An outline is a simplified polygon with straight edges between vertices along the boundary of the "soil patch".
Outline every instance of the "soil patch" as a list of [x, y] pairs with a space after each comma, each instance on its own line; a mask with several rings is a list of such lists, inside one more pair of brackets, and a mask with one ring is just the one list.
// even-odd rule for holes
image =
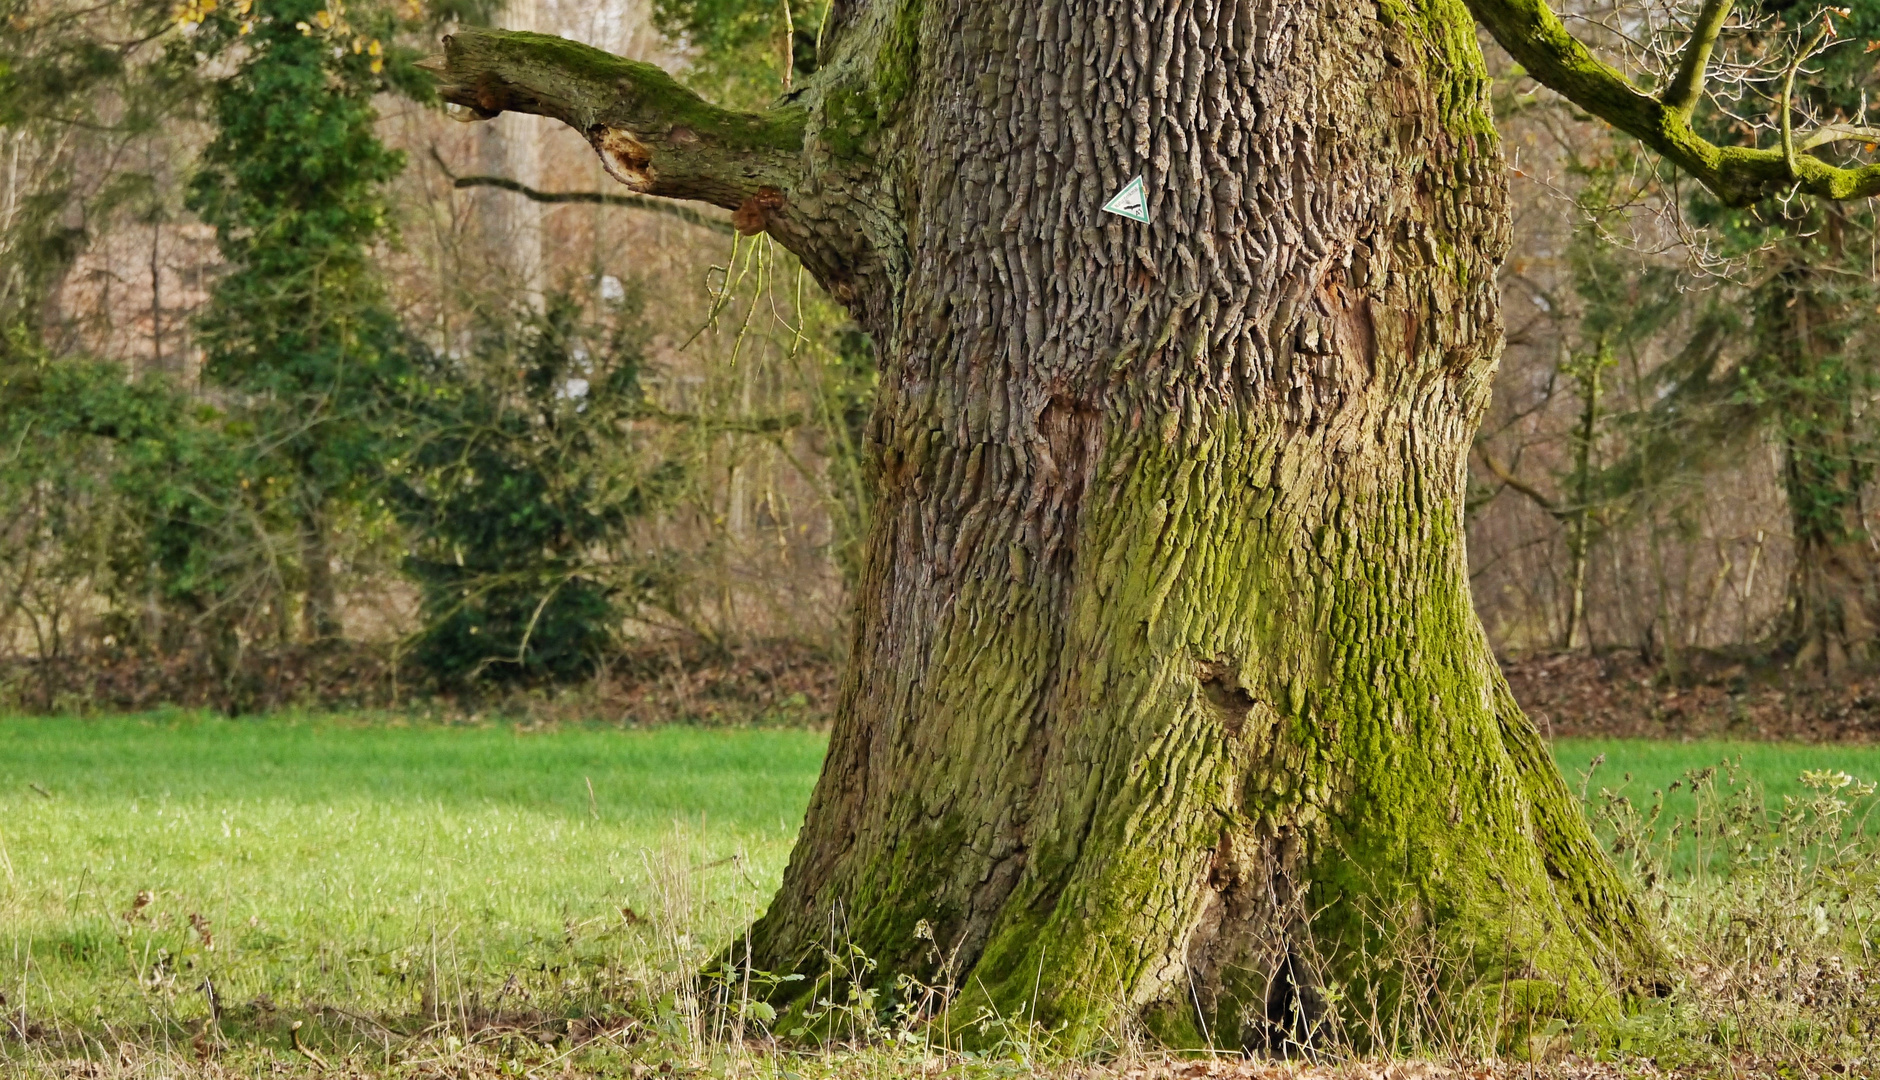
[[1505, 659], [1502, 666], [1516, 698], [1545, 736], [1667, 739], [1728, 738], [1770, 741], [1869, 742], [1880, 740], [1880, 677], [1870, 675], [1833, 681], [1804, 678], [1781, 666], [1719, 654], [1689, 655], [1676, 675], [1630, 651], [1599, 654], [1567, 653]]

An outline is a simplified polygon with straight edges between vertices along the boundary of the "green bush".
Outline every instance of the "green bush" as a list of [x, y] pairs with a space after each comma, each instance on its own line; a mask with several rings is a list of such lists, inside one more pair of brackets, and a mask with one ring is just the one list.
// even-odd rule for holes
[[16, 511], [5, 534], [8, 594], [14, 608], [0, 614], [44, 628], [36, 651], [42, 660], [75, 654], [86, 629], [117, 644], [171, 652], [193, 645], [207, 647], [216, 666], [227, 669], [240, 645], [242, 624], [270, 606], [275, 582], [267, 571], [270, 518], [267, 481], [256, 473], [253, 443], [244, 426], [199, 403], [161, 376], [129, 380], [119, 364], [83, 360], [39, 361], [9, 365], [0, 374], [0, 434], [10, 452], [0, 460], [0, 493]]
[[539, 312], [526, 304], [481, 327], [466, 357], [435, 356], [412, 387], [407, 450], [393, 485], [394, 503], [412, 538], [405, 567], [421, 588], [424, 625], [415, 659], [448, 682], [565, 679], [585, 674], [611, 642], [629, 605], [659, 586], [665, 560], [628, 550], [628, 526], [665, 501], [682, 468], [648, 451], [647, 403], [640, 382], [646, 333], [634, 297], [592, 313], [568, 291], [556, 291]]
[[267, 439], [270, 473], [281, 481], [280, 497], [300, 534], [289, 580], [302, 598], [304, 636], [311, 641], [333, 640], [342, 633], [334, 565], [341, 522], [369, 506], [388, 447], [384, 404], [403, 372], [411, 348], [388, 295], [377, 249], [395, 237], [386, 187], [404, 169], [404, 155], [387, 147], [377, 134], [374, 95], [399, 86], [410, 57], [386, 44], [396, 28], [383, 8], [329, 9], [323, 0], [276, 0], [244, 15], [237, 5], [206, 12], [194, 46], [235, 63], [208, 97], [216, 135], [200, 153], [187, 204], [214, 231], [225, 266], [196, 321], [206, 382], [224, 388]]

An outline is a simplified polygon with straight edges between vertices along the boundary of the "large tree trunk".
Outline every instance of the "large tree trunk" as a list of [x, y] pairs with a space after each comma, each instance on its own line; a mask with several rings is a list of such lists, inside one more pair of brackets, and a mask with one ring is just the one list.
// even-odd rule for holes
[[[1273, 1046], [1299, 1040], [1333, 1003], [1348, 1033], [1391, 1039], [1393, 1019], [1458, 1024], [1506, 1014], [1584, 1016], [1612, 1008], [1614, 989], [1657, 965], [1656, 947], [1535, 732], [1509, 696], [1471, 607], [1462, 544], [1464, 461], [1500, 347], [1495, 268], [1508, 239], [1503, 171], [1468, 13], [1440, 0], [1416, 9], [1351, 0], [954, 4], [836, 3], [824, 39], [832, 54], [812, 85], [770, 115], [647, 123], [657, 79], [608, 106], [624, 67], [587, 80], [565, 59], [546, 80], [532, 42], [461, 34], [449, 50], [445, 94], [484, 112], [521, 107], [560, 116], [587, 132], [620, 177], [639, 190], [716, 200], [790, 245], [882, 342], [883, 381], [872, 430], [877, 508], [855, 615], [853, 656], [822, 777], [780, 893], [751, 933], [756, 967], [816, 976], [853, 945], [891, 973], [949, 983], [1001, 1015], [1066, 1025], [1081, 1040], [1132, 1014], [1180, 1045]], [[1138, 172], [1151, 192], [1148, 225], [1099, 211]], [[705, 161], [741, 138], [739, 188]], [[803, 151], [766, 134], [801, 118]], [[1437, 989], [1445, 1016], [1417, 1015]]]

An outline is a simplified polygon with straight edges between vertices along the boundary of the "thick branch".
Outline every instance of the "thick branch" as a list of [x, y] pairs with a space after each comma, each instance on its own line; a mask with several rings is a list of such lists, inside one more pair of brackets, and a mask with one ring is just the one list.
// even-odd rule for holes
[[465, 28], [444, 39], [444, 60], [434, 65], [440, 96], [487, 119], [507, 111], [547, 116], [565, 122], [588, 138], [612, 176], [641, 194], [709, 202], [745, 214], [739, 224], [747, 233], [763, 228], [763, 213], [779, 209], [801, 166], [805, 119], [801, 110], [788, 106], [757, 113], [727, 110], [708, 103], [660, 69], [548, 34]]
[[[1544, 0], [1467, 0], [1472, 13], [1531, 75], [1581, 108], [1633, 136], [1697, 178], [1728, 205], [1745, 205], [1792, 186], [1806, 193], [1837, 200], [1870, 197], [1880, 193], [1880, 164], [1843, 169], [1806, 154], [1797, 154], [1792, 169], [1783, 150], [1717, 146], [1697, 135], [1690, 125], [1690, 110], [1672, 105], [1641, 92], [1569, 34]], [[1681, 73], [1670, 89], [1684, 96]]]

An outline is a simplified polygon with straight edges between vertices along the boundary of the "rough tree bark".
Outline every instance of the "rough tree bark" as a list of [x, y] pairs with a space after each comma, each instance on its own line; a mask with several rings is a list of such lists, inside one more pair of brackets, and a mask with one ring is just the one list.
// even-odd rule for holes
[[[1509, 696], [1471, 607], [1462, 546], [1463, 466], [1501, 345], [1495, 269], [1509, 238], [1503, 171], [1472, 22], [1457, 0], [1195, 0], [960, 4], [930, 0], [836, 0], [818, 74], [764, 115], [709, 107], [656, 69], [541, 36], [465, 30], [449, 40], [439, 79], [446, 98], [486, 115], [517, 109], [559, 117], [588, 137], [615, 176], [637, 192], [714, 202], [791, 248], [881, 343], [882, 383], [871, 432], [877, 501], [846, 678], [826, 764], [780, 893], [750, 935], [759, 969], [825, 972], [824, 948], [857, 946], [890, 972], [953, 982], [969, 999], [1088, 1038], [1128, 1014], [1182, 1045], [1271, 1046], [1299, 1040], [1326, 1009], [1410, 1016], [1433, 988], [1449, 1023], [1511, 1013], [1582, 1017], [1614, 1009], [1614, 994], [1658, 969], [1658, 950], [1532, 727]], [[1151, 192], [1148, 225], [1099, 211], [1138, 172]]]

